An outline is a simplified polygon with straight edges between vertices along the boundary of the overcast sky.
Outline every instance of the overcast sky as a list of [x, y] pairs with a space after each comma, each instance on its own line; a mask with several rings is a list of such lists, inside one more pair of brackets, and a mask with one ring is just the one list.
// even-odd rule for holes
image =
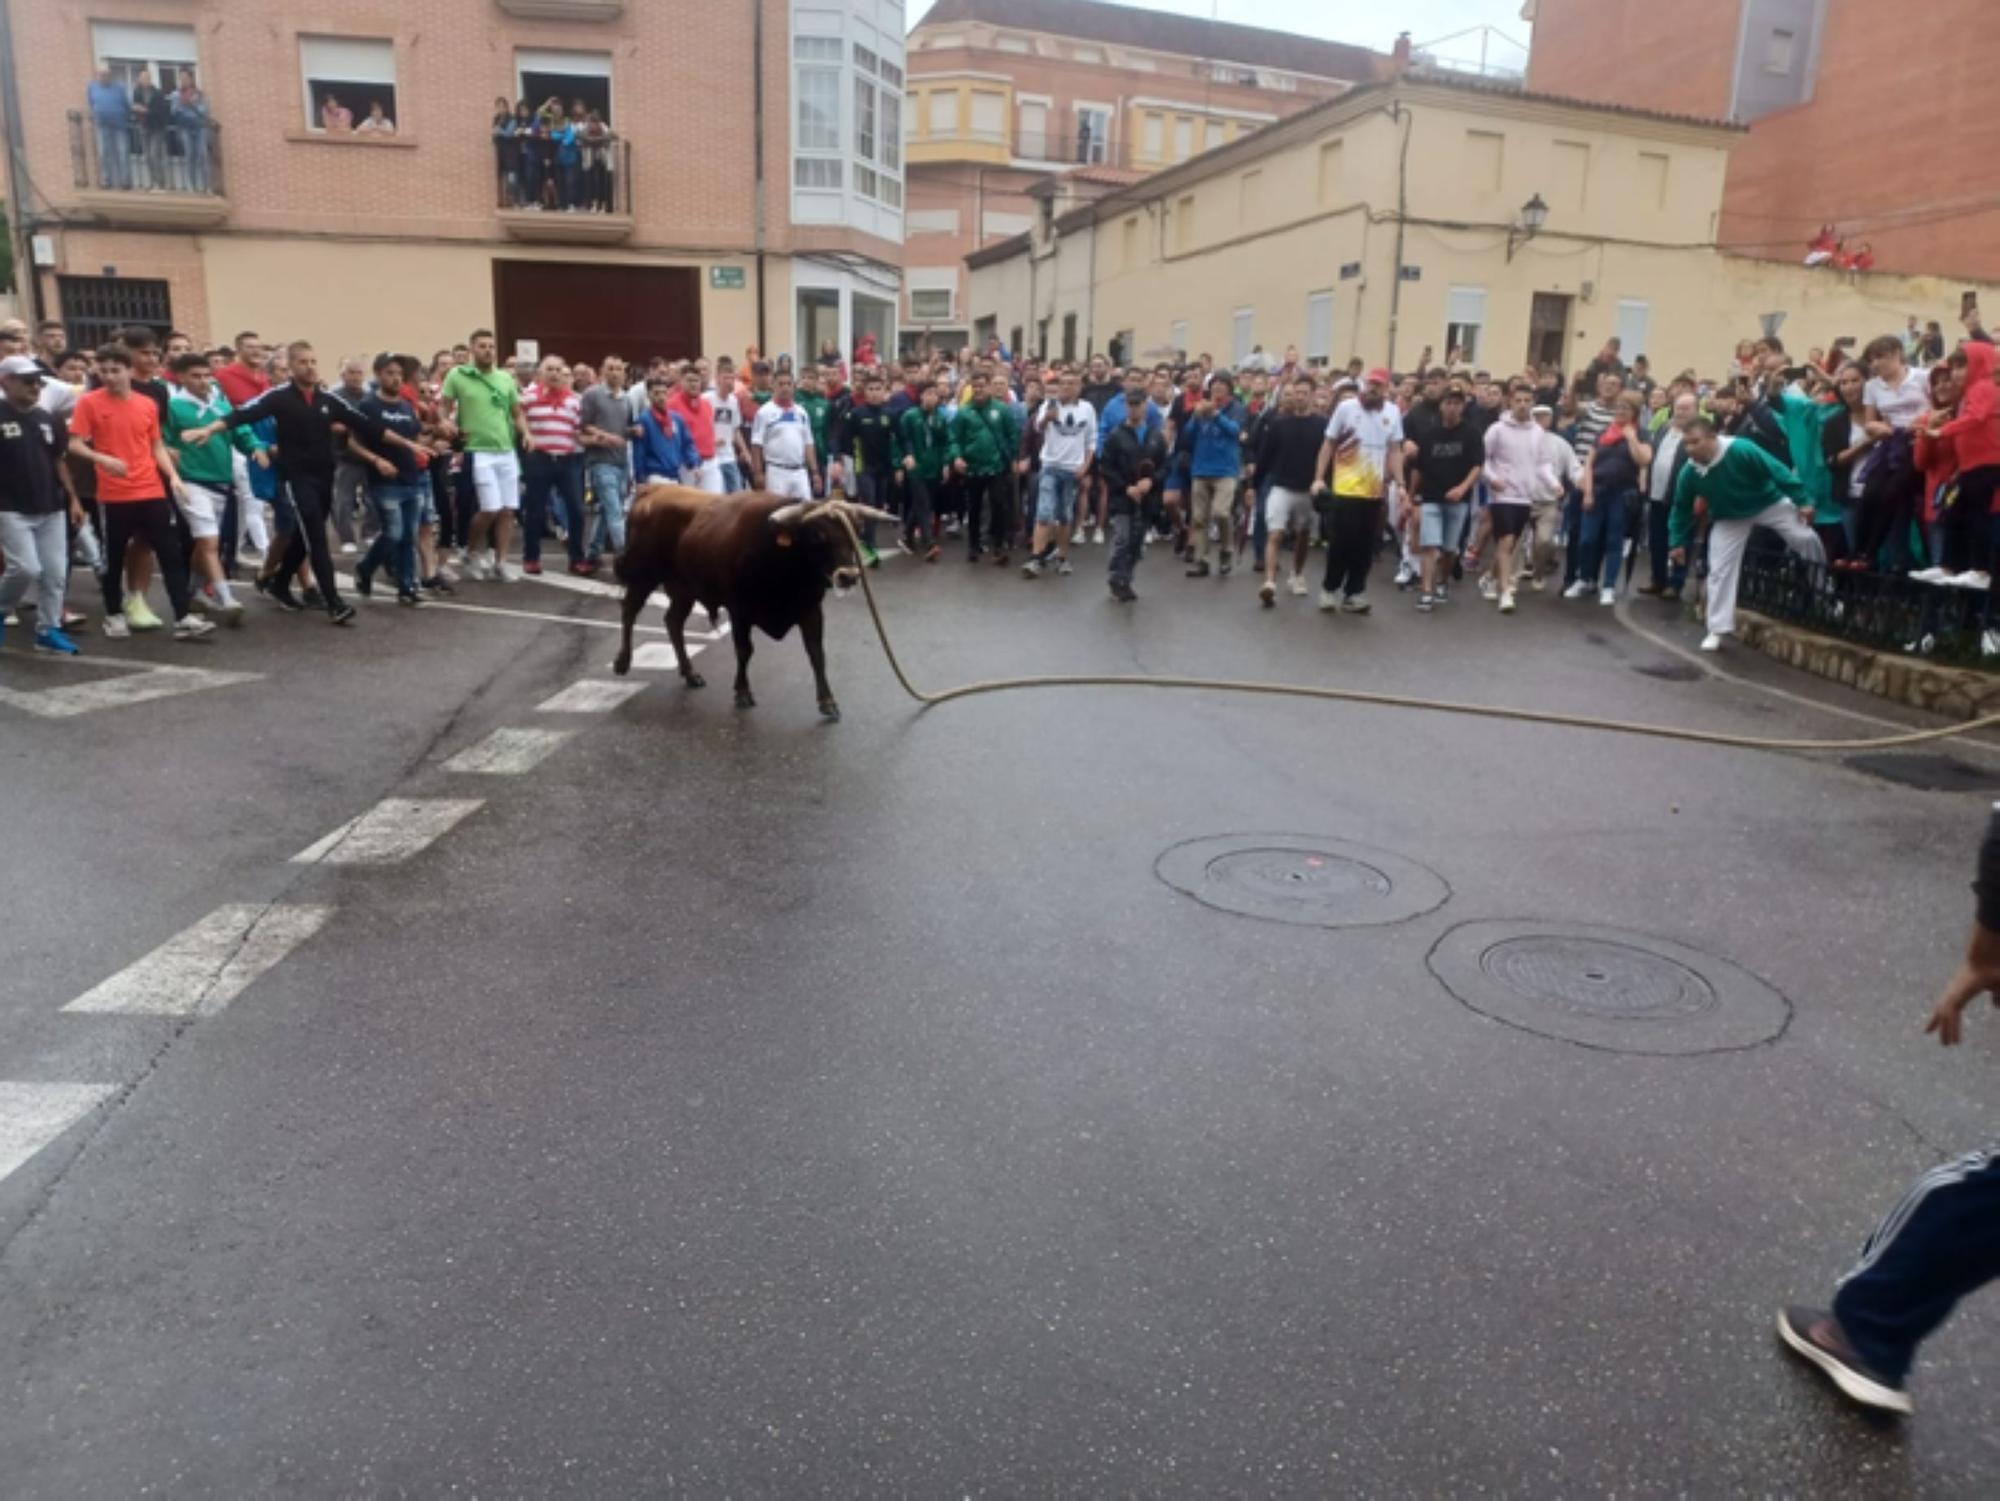
[[[1388, 52], [1398, 32], [1408, 29], [1418, 46], [1469, 28], [1487, 24], [1526, 47], [1531, 27], [1519, 19], [1523, 0], [1400, 0], [1392, 6], [1380, 0], [1141, 0], [1137, 8], [1199, 16], [1347, 42]], [[1491, 58], [1518, 67], [1525, 63], [1525, 52], [1495, 47]], [[912, 0], [907, 13], [913, 26], [928, 9], [932, 0]], [[1456, 60], [1460, 50], [1455, 46], [1441, 51]]]

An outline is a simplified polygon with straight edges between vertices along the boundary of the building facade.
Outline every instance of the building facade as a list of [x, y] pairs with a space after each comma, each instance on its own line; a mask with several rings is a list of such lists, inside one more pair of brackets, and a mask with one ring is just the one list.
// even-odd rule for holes
[[1646, 353], [1656, 370], [1719, 370], [1740, 337], [1756, 336], [1766, 315], [1781, 314], [1783, 336], [1796, 349], [1901, 329], [1907, 315], [1948, 320], [1956, 310], [1961, 285], [1938, 278], [1858, 277], [1726, 255], [1712, 248], [1732, 149], [1744, 133], [1729, 123], [1573, 102], [1470, 79], [1413, 75], [1354, 90], [1262, 132], [1053, 215], [1048, 225], [970, 256], [970, 314], [1004, 329], [1076, 328], [1083, 349], [1115, 347], [1140, 360], [1206, 352], [1227, 366], [1296, 345], [1306, 360], [1416, 366], [1425, 351], [1506, 374], [1531, 361], [1576, 372], [1614, 335], [1628, 358]]
[[1798, 262], [1821, 227], [1829, 222], [1851, 252], [1867, 246], [1880, 270], [2000, 280], [2000, 207], [1988, 165], [2000, 157], [2000, 116], [1990, 103], [1991, 47], [2000, 13], [1991, 0], [1938, 0], [1919, 6], [1779, 0], [1530, 0], [1534, 27], [1528, 87], [1586, 99], [1729, 119], [1749, 126], [1732, 156], [1719, 227], [1720, 244], [1735, 254]]
[[1039, 208], [1029, 190], [1049, 174], [1082, 165], [1144, 174], [1248, 134], [1385, 71], [1389, 59], [1360, 48], [1241, 26], [1208, 22], [1086, 0], [938, 0], [909, 37], [908, 204], [905, 245], [904, 341], [955, 347], [975, 334], [965, 304], [965, 255], [1025, 231]]
[[[851, 348], [864, 333], [894, 347], [903, 211], [900, 135], [904, 18], [901, 0], [747, 0], [722, 8], [635, 0], [354, 0], [7, 0], [12, 46], [6, 61], [20, 146], [8, 195], [27, 310], [64, 319], [85, 342], [126, 321], [178, 327], [209, 341], [248, 329], [344, 352], [443, 347], [486, 325], [504, 341], [594, 361], [613, 350], [633, 355]], [[165, 131], [100, 121], [94, 78], [129, 87], [142, 71], [173, 86], [184, 72], [207, 101], [209, 121], [177, 114]], [[495, 141], [495, 107], [548, 100], [598, 120], [569, 151], [553, 139]]]

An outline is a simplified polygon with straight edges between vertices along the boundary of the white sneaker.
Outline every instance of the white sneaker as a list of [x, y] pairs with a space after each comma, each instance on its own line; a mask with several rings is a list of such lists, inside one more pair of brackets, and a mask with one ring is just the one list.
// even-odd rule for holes
[[1602, 588], [1599, 593], [1599, 602], [1601, 606], [1609, 607], [1616, 605], [1616, 591], [1612, 588]]
[[1913, 570], [1907, 575], [1913, 581], [1936, 584], [1945, 582], [1952, 576], [1942, 567], [1933, 566], [1919, 570]]
[[1579, 579], [1563, 590], [1561, 598], [1574, 600], [1583, 597], [1588, 591], [1588, 586], [1583, 580]]
[[355, 543], [341, 543], [340, 551], [343, 556], [352, 556], [358, 554], [358, 549]]
[[499, 561], [494, 565], [496, 578], [501, 582], [510, 584], [518, 582], [522, 576], [518, 568], [510, 563], [503, 561]]
[[1510, 614], [1515, 612], [1516, 606], [1515, 593], [1511, 590], [1501, 593], [1498, 606], [1499, 612], [1503, 614]]
[[129, 639], [132, 630], [123, 614], [114, 614], [106, 616], [102, 624], [102, 632], [108, 639]]
[[1705, 636], [1700, 645], [1700, 650], [1707, 653], [1714, 653], [1719, 651], [1724, 637], [1716, 633], [1711, 632]]
[[1492, 601], [1498, 598], [1501, 592], [1498, 585], [1491, 575], [1481, 575], [1478, 586], [1481, 597], [1486, 600]]
[[1091, 538], [1092, 543], [1096, 545], [1103, 545], [1106, 541], [1106, 534], [1104, 529], [1100, 526], [1093, 530]]
[[1951, 586], [1980, 591], [1985, 591], [1991, 588], [1991, 579], [1988, 573], [1977, 570], [1969, 570], [1946, 580]]
[[1545, 580], [1540, 575], [1536, 575], [1530, 581], [1530, 587], [1532, 591], [1538, 593], [1545, 592]]
[[1340, 606], [1344, 613], [1360, 614], [1368, 614], [1372, 607], [1364, 593], [1346, 597]]
[[463, 563], [463, 578], [472, 581], [483, 581], [492, 578], [490, 567], [483, 556], [468, 556]]
[[1987, 657], [2000, 656], [2000, 630], [1988, 629], [1982, 634], [1981, 648], [1982, 656]]
[[1318, 607], [1322, 612], [1332, 612], [1338, 609], [1340, 604], [1339, 597], [1330, 590], [1322, 589], [1319, 594]]
[[1308, 595], [1309, 588], [1303, 575], [1295, 573], [1290, 576], [1288, 584], [1288, 590], [1291, 595], [1301, 597]]
[[203, 617], [188, 614], [175, 623], [172, 634], [176, 640], [198, 640], [214, 633], [216, 628], [213, 622]]

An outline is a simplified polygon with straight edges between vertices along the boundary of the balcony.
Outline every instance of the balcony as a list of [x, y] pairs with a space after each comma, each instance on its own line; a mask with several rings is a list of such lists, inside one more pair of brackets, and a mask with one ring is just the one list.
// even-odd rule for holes
[[538, 243], [614, 244], [630, 239], [634, 226], [631, 202], [631, 143], [613, 135], [607, 143], [583, 146], [580, 162], [565, 169], [557, 160], [553, 142], [534, 138], [493, 138], [498, 216], [504, 231], [515, 240]]
[[223, 223], [230, 210], [224, 191], [219, 124], [197, 132], [171, 127], [162, 132], [146, 132], [137, 127], [100, 128], [77, 110], [67, 113], [74, 184], [79, 205], [105, 223], [142, 227], [205, 228]]
[[625, 0], [498, 0], [499, 8], [510, 15], [527, 19], [540, 19], [579, 22], [596, 22], [617, 20], [625, 11]]

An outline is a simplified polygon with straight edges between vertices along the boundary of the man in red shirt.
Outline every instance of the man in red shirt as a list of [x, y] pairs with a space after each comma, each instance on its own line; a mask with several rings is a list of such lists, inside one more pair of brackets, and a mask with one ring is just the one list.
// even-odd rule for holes
[[148, 397], [134, 392], [132, 357], [122, 343], [99, 348], [96, 361], [102, 386], [79, 397], [70, 421], [70, 453], [97, 468], [97, 497], [106, 532], [106, 564], [102, 582], [106, 609], [105, 636], [120, 639], [131, 633], [124, 611], [124, 558], [132, 539], [143, 536], [156, 556], [171, 601], [175, 639], [196, 640], [214, 631], [212, 622], [190, 614], [187, 570], [168, 490], [178, 499], [186, 494], [163, 437], [157, 408]]
[[724, 493], [724, 487], [717, 447], [717, 435], [714, 408], [703, 400], [703, 378], [696, 362], [688, 361], [682, 373], [679, 382], [666, 398], [667, 409], [680, 417], [688, 429], [700, 460], [700, 469], [682, 476], [682, 482], [714, 494]]

